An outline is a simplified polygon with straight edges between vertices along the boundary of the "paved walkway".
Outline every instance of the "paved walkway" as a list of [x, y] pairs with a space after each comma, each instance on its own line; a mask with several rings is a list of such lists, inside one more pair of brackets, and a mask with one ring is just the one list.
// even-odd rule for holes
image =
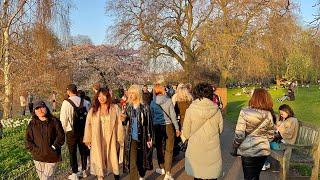
[[[221, 143], [223, 163], [223, 172], [224, 176], [218, 179], [239, 180], [243, 179], [243, 176], [241, 164], [234, 164], [235, 170], [238, 166], [238, 171], [232, 171], [231, 176], [227, 176], [230, 178], [225, 178], [226, 175], [234, 163], [235, 157], [233, 157], [228, 153], [230, 152], [233, 139], [234, 135], [233, 136], [234, 130], [232, 129], [234, 129], [229, 123], [225, 122], [224, 126], [224, 130], [221, 136]], [[188, 176], [184, 170], [184, 154], [181, 152], [178, 156], [173, 159], [173, 163], [172, 172], [174, 178], [178, 180], [193, 180], [193, 178], [189, 176]], [[260, 180], [275, 180], [279, 179], [279, 175], [278, 177], [279, 172], [273, 172], [273, 169], [269, 169], [268, 171], [262, 172]], [[146, 180], [162, 180], [165, 176], [161, 176], [155, 172], [155, 170], [151, 171], [148, 171], [146, 176]], [[121, 179], [126, 180], [130, 179], [128, 175], [121, 175]], [[154, 170], [157, 166], [157, 162], [155, 156], [154, 157]], [[112, 180], [113, 179], [113, 175], [108, 175], [110, 176], [105, 177], [105, 179]], [[95, 179], [97, 179], [93, 176], [91, 176], [85, 179], [91, 180]]]

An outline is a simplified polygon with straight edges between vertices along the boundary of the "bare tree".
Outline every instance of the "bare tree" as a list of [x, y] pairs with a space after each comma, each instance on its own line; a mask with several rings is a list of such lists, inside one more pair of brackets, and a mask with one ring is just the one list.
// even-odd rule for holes
[[[64, 13], [68, 13], [68, 10], [61, 10], [62, 4], [68, 4], [68, 0], [48, 0], [44, 1], [34, 0], [3, 0], [0, 4], [0, 31], [2, 39], [0, 46], [1, 50], [0, 55], [1, 70], [3, 74], [4, 90], [4, 96], [3, 107], [4, 111], [3, 116], [5, 118], [9, 117], [10, 107], [12, 103], [11, 95], [12, 97], [13, 72], [13, 68], [17, 63], [30, 58], [30, 54], [24, 54], [21, 42], [27, 42], [24, 38], [27, 32], [27, 29], [31, 29], [34, 27], [41, 32], [32, 38], [40, 40], [38, 42], [44, 42], [46, 33], [41, 33], [43, 29], [47, 29], [51, 24], [56, 15], [60, 15], [62, 18]], [[43, 47], [36, 51], [42, 55], [37, 57], [39, 58], [47, 56], [47, 50], [45, 46]], [[35, 50], [37, 49], [31, 48], [31, 50]], [[22, 51], [20, 53], [16, 50]], [[32, 51], [28, 52], [32, 54]]]
[[108, 12], [114, 15], [117, 21], [115, 37], [122, 42], [130, 45], [144, 47], [153, 58], [157, 58], [161, 56], [167, 56], [178, 62], [180, 64], [191, 81], [191, 75], [195, 66], [199, 60], [200, 55], [204, 52], [204, 48], [203, 43], [196, 36], [203, 24], [211, 17], [215, 7], [215, 1], [211, 0], [173, 0], [169, 1], [165, 0], [159, 0], [155, 1], [151, 0], [120, 0], [118, 1], [107, 1]]

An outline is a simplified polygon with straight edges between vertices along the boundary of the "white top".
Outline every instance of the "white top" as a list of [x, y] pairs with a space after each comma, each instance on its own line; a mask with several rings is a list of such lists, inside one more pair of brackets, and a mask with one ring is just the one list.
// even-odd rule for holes
[[[68, 101], [64, 100], [61, 107], [60, 116], [60, 120], [62, 124], [62, 126], [65, 132], [71, 131], [72, 130], [73, 118], [74, 111], [73, 107]], [[77, 96], [72, 96], [68, 98], [73, 101], [76, 106], [79, 107], [81, 100], [81, 98]], [[86, 107], [87, 111], [89, 111], [90, 103], [89, 101], [85, 100], [84, 101], [83, 106]]]

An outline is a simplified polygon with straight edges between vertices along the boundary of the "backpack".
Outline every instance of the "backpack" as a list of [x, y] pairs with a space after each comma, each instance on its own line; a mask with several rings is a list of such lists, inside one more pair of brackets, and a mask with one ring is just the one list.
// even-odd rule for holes
[[86, 122], [86, 118], [87, 114], [88, 113], [86, 107], [82, 104], [84, 104], [84, 100], [82, 97], [80, 103], [79, 107], [76, 106], [72, 100], [68, 99], [66, 100], [73, 106], [74, 110], [73, 119], [72, 127], [72, 131], [79, 133], [82, 135], [84, 134], [84, 130]]

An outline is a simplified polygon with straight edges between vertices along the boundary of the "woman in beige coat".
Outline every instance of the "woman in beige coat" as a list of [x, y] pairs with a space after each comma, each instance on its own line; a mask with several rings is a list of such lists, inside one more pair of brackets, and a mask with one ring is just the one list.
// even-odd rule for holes
[[92, 107], [88, 113], [86, 122], [85, 131], [83, 142], [89, 147], [90, 151], [90, 173], [97, 176], [99, 179], [103, 179], [104, 175], [109, 171], [113, 172], [115, 180], [119, 180], [119, 167], [118, 154], [117, 152], [119, 145], [123, 145], [124, 141], [124, 130], [120, 118], [120, 110], [117, 105], [111, 103], [112, 99], [108, 90], [109, 89], [101, 88], [96, 94], [94, 98]]
[[219, 137], [222, 132], [223, 128], [223, 119], [220, 111], [218, 107], [211, 101], [213, 93], [211, 85], [206, 83], [202, 83], [197, 85], [194, 89], [194, 93], [195, 99], [186, 111], [183, 127], [182, 134], [184, 138], [189, 139], [187, 148], [185, 156], [185, 169], [188, 175], [192, 176], [196, 179], [216, 179], [220, 176], [222, 169], [222, 161], [221, 156], [220, 141]]

